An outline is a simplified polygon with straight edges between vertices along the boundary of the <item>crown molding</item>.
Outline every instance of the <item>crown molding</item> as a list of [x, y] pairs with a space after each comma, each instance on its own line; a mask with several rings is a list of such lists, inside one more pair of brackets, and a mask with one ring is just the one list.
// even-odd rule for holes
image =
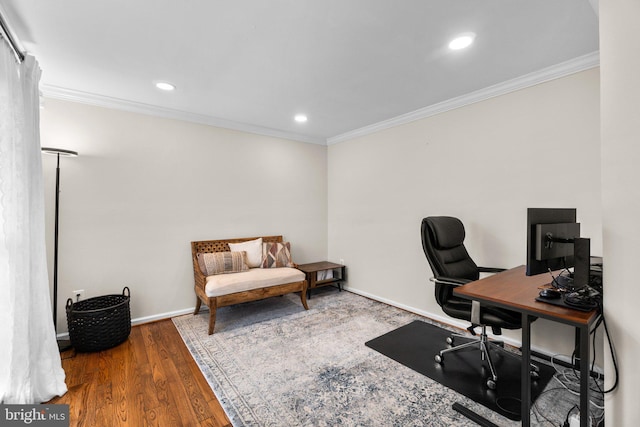
[[42, 84], [40, 88], [44, 96], [50, 98], [119, 110], [177, 120], [190, 122], [261, 135], [315, 144], [326, 145], [326, 139], [288, 132], [219, 118], [166, 108], [85, 92], [68, 89], [50, 85]]
[[386, 129], [439, 114], [451, 110], [499, 96], [512, 92], [593, 68], [599, 66], [599, 50], [550, 67], [531, 73], [457, 97], [370, 125], [332, 137], [327, 139], [327, 145], [339, 143], [374, 133]]
[[44, 96], [51, 98], [143, 114], [178, 120], [245, 132], [266, 136], [322, 145], [330, 145], [346, 141], [455, 109], [566, 76], [599, 66], [599, 52], [596, 51], [526, 75], [413, 111], [402, 115], [347, 132], [327, 139], [294, 133], [192, 113], [176, 110], [100, 95], [43, 84], [41, 89]]

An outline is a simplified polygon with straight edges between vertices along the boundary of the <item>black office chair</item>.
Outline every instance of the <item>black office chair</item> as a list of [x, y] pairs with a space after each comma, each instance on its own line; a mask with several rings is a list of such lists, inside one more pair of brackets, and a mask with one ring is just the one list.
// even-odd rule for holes
[[[436, 300], [446, 314], [452, 317], [472, 322], [468, 332], [475, 336], [475, 327], [480, 326], [482, 330], [480, 337], [470, 337], [464, 335], [454, 334], [447, 338], [447, 343], [453, 345], [455, 335], [470, 341], [440, 351], [435, 357], [436, 362], [442, 363], [446, 354], [476, 346], [481, 352], [481, 359], [487, 361], [491, 374], [486, 383], [490, 389], [495, 389], [498, 377], [491, 357], [490, 348], [497, 349], [512, 356], [516, 355], [505, 350], [501, 341], [489, 340], [486, 331], [487, 326], [491, 327], [494, 335], [501, 335], [501, 329], [521, 329], [521, 315], [515, 312], [494, 307], [480, 307], [480, 303], [453, 295], [453, 288], [478, 279], [481, 272], [496, 273], [505, 270], [497, 268], [478, 267], [469, 255], [464, 245], [465, 231], [463, 224], [459, 219], [445, 216], [426, 217], [422, 221], [421, 231], [423, 248], [434, 275], [431, 279], [435, 284], [435, 294]], [[532, 376], [537, 377], [538, 368], [532, 364]]]

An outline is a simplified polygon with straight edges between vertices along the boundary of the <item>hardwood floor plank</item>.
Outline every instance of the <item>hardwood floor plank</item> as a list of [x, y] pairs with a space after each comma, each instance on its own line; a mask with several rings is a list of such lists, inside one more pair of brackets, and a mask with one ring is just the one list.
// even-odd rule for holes
[[98, 403], [96, 406], [95, 421], [95, 426], [109, 425], [111, 419], [114, 412], [113, 406], [112, 385], [110, 381], [98, 385], [96, 392], [96, 399]]
[[111, 349], [110, 367], [112, 388], [111, 389], [112, 394], [113, 426], [127, 426], [127, 420], [128, 404], [134, 402], [127, 402], [126, 397], [127, 387], [135, 387], [135, 382], [129, 383], [125, 371], [125, 356], [122, 349], [128, 347], [129, 341]]
[[51, 400], [50, 403], [68, 404], [70, 408], [70, 427], [151, 426], [188, 426], [231, 427], [229, 420], [179, 335], [170, 319], [133, 327], [129, 339], [118, 347], [95, 353], [84, 353], [66, 352], [62, 355], [68, 391], [65, 395]]
[[133, 340], [129, 340], [121, 346], [128, 345], [127, 353], [124, 358], [124, 364], [123, 371], [128, 385], [124, 389], [124, 398], [126, 402], [126, 425], [142, 426], [145, 411], [144, 396], [144, 391], [142, 387], [143, 378], [141, 374], [143, 363], [139, 363], [134, 350]]
[[[162, 326], [163, 342], [171, 355], [171, 364], [175, 369], [176, 378], [175, 376], [176, 386], [181, 387], [188, 397], [193, 411], [199, 421], [207, 419], [212, 416], [208, 406], [206, 397], [202, 393], [203, 387], [194, 380], [194, 376], [188, 365], [188, 361], [192, 359], [190, 353], [186, 358], [184, 353], [180, 351], [179, 347], [184, 345], [181, 341], [177, 341], [173, 339], [167, 339], [175, 327], [172, 325], [164, 324], [159, 326]], [[209, 389], [208, 383], [204, 389]], [[207, 393], [208, 397], [211, 394]]]
[[145, 339], [149, 364], [151, 368], [153, 383], [155, 390], [155, 394], [158, 401], [158, 407], [148, 409], [154, 409], [163, 414], [163, 418], [167, 418], [171, 420], [174, 425], [182, 425], [181, 420], [182, 418], [176, 403], [176, 399], [169, 385], [169, 376], [167, 373], [167, 360], [162, 356], [163, 348], [160, 343], [156, 340], [154, 329], [158, 327], [157, 323], [152, 323], [149, 329], [145, 330], [143, 335]]
[[[194, 383], [189, 385], [199, 390], [211, 390], [211, 389], [206, 379], [203, 375], [188, 349], [178, 334], [178, 340], [171, 340], [174, 345], [175, 354], [179, 353], [184, 361], [184, 365], [181, 368], [181, 375], [185, 378], [189, 378]], [[205, 426], [224, 427], [230, 427], [231, 425], [222, 407], [216, 397], [214, 393], [203, 393], [202, 398], [206, 400], [206, 404], [208, 408], [209, 417], [202, 420], [201, 425]], [[163, 327], [167, 328], [167, 336], [172, 335], [175, 328], [173, 324], [166, 323]]]
[[139, 388], [142, 393], [142, 410], [145, 412], [150, 409], [159, 407], [160, 405], [155, 384], [153, 378], [153, 373], [145, 345], [142, 331], [146, 331], [147, 325], [141, 325], [140, 327], [132, 328], [131, 341], [137, 364], [138, 374], [140, 378]]
[[165, 358], [165, 362], [164, 366], [169, 388], [174, 396], [185, 396], [187, 399], [176, 399], [176, 404], [178, 405], [180, 413], [190, 412], [192, 418], [201, 421], [211, 416], [206, 405], [206, 401], [202, 397], [201, 392], [194, 387], [192, 379], [190, 375], [184, 375], [184, 371], [189, 371], [185, 366], [185, 361], [182, 353], [177, 350], [177, 346], [182, 344], [173, 339], [168, 339], [167, 326], [174, 329], [173, 325], [164, 324], [159, 326], [154, 331], [155, 340], [158, 346], [159, 353]]

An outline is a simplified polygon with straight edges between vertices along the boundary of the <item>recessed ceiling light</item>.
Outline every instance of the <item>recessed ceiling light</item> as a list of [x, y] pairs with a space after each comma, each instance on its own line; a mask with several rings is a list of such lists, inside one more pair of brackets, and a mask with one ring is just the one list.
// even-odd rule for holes
[[448, 47], [453, 50], [458, 50], [463, 49], [471, 45], [475, 38], [475, 33], [464, 33], [455, 38], [449, 43]]
[[308, 119], [306, 115], [302, 114], [297, 114], [294, 118], [295, 121], [299, 123], [302, 123], [307, 122]]
[[175, 86], [173, 84], [165, 82], [158, 82], [154, 85], [159, 89], [165, 91], [171, 91], [175, 90]]

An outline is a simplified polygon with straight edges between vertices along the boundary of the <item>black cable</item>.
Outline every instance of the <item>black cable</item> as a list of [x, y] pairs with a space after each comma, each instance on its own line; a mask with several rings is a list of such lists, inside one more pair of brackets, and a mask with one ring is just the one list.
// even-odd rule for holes
[[[605, 335], [608, 341], [614, 369], [615, 378], [613, 386], [608, 390], [602, 390], [596, 380], [596, 383], [598, 390], [589, 389], [592, 391], [596, 391], [605, 394], [609, 393], [616, 389], [619, 381], [619, 371], [613, 343], [610, 336], [602, 308], [600, 308], [600, 316], [590, 334], [592, 334], [593, 359], [591, 366], [591, 371], [593, 372], [595, 365], [595, 347], [596, 331], [600, 324], [603, 324], [605, 329]], [[575, 348], [571, 358], [573, 363], [576, 351]], [[577, 378], [577, 373], [574, 367], [574, 374]]]
[[[574, 380], [579, 383], [581, 379], [580, 375], [575, 366], [576, 364], [576, 360], [579, 359], [576, 353], [576, 349], [574, 349], [571, 358], [571, 371], [574, 376]], [[598, 388], [596, 390], [589, 385], [589, 390], [593, 392], [597, 392], [603, 395], [603, 392], [598, 383], [596, 378], [594, 376], [594, 382]], [[595, 361], [595, 348], [593, 351], [594, 358], [593, 358], [590, 370], [590, 377], [593, 377], [592, 373], [594, 373]], [[571, 389], [574, 392], [578, 393], [580, 392], [579, 388], [576, 390]], [[595, 347], [595, 336], [594, 334], [593, 344]], [[599, 372], [598, 375], [599, 378]]]
[[[567, 391], [562, 387], [554, 387], [556, 388], [551, 388], [543, 391], [533, 403], [532, 410], [536, 417], [536, 421], [539, 421], [538, 415], [540, 416], [547, 422], [553, 426], [555, 426], [554, 421], [545, 416], [542, 412], [538, 407], [538, 403], [544, 395], [550, 393], [554, 391]], [[559, 426], [562, 427], [562, 425]]]
[[[601, 313], [596, 322], [593, 328], [590, 332], [592, 336], [592, 361], [590, 371], [595, 372], [596, 348], [596, 333], [598, 328], [603, 320], [603, 311], [602, 302], [599, 305], [599, 312]], [[595, 383], [597, 390], [591, 388], [589, 390], [600, 393], [604, 393], [597, 380]]]
[[611, 354], [612, 360], [614, 367], [615, 378], [613, 386], [608, 390], [603, 391], [605, 394], [614, 391], [617, 387], [619, 379], [619, 374], [616, 355], [615, 354], [614, 346], [609, 333], [605, 318], [603, 313], [602, 315], [602, 322], [604, 326], [607, 339], [609, 343], [610, 352]]
[[552, 279], [552, 287], [556, 289], [561, 289], [565, 288], [557, 281], [557, 276], [554, 276], [551, 270], [548, 266], [547, 269]]
[[578, 408], [577, 404], [576, 406], [575, 404], [568, 412], [565, 419], [563, 426], [564, 427], [569, 427], [569, 418], [573, 410]]
[[[591, 333], [592, 335], [592, 358], [591, 371], [593, 372], [595, 367], [596, 349], [595, 350], [596, 338], [596, 330], [600, 322], [600, 318], [595, 327]], [[599, 393], [604, 394], [602, 389], [599, 384], [598, 381], [595, 381], [595, 384], [598, 390], [594, 390], [590, 388], [591, 391], [596, 391]]]
[[558, 275], [559, 276], [554, 276], [550, 267], [547, 266], [547, 270], [549, 273], [552, 279], [552, 287], [556, 289], [571, 289], [566, 286], [561, 284], [557, 281], [557, 277], [561, 276], [563, 272], [565, 272], [566, 271], [569, 275], [570, 277], [571, 273], [565, 265]]
[[481, 426], [486, 427], [500, 427], [494, 423], [464, 406], [458, 402], [455, 402], [451, 407], [458, 412]]

